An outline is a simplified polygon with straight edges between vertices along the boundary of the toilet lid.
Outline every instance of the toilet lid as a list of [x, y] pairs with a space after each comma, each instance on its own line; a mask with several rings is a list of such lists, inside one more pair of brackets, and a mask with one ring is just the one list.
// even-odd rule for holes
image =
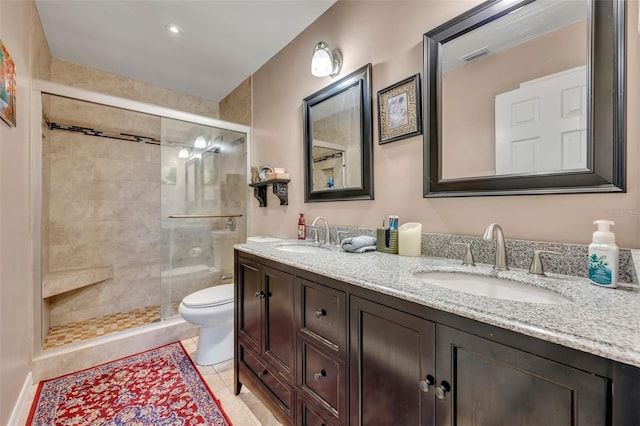
[[184, 298], [182, 302], [186, 307], [199, 308], [215, 306], [227, 303], [232, 302], [234, 297], [234, 284], [224, 284], [203, 289], [188, 295]]

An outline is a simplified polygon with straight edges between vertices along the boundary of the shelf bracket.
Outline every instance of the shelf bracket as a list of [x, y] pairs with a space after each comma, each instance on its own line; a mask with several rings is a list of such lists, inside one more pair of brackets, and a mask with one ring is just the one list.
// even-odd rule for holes
[[271, 185], [273, 192], [280, 200], [280, 205], [288, 205], [288, 187], [289, 179], [273, 179], [275, 180], [258, 182], [249, 184], [250, 187], [253, 187], [254, 192], [254, 196], [259, 202], [259, 207], [267, 207], [267, 186]]
[[254, 196], [259, 202], [259, 207], [266, 207], [267, 205], [267, 195], [266, 186], [254, 186]]
[[272, 188], [273, 186], [273, 193], [278, 197], [280, 201], [280, 205], [288, 205], [288, 187], [287, 183], [273, 183]]

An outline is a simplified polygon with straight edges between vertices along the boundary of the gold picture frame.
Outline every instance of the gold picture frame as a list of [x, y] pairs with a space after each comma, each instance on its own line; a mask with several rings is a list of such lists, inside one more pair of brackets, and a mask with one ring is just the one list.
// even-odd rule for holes
[[378, 91], [377, 95], [378, 107], [378, 118], [379, 144], [386, 143], [422, 134], [422, 127], [420, 74], [416, 74], [393, 85]]

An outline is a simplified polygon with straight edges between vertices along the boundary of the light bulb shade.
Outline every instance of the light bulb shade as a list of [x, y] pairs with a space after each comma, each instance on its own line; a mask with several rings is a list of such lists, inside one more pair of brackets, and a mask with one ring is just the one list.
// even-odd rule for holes
[[208, 144], [206, 138], [203, 136], [201, 135], [197, 137], [194, 142], [194, 148], [201, 149], [202, 149], [206, 148]]
[[184, 159], [189, 158], [190, 154], [189, 150], [186, 148], [181, 148], [178, 153], [178, 158]]
[[317, 77], [335, 76], [339, 73], [342, 63], [342, 58], [340, 53], [338, 50], [332, 51], [331, 50], [326, 42], [320, 41], [315, 47], [313, 53], [311, 64], [311, 74]]

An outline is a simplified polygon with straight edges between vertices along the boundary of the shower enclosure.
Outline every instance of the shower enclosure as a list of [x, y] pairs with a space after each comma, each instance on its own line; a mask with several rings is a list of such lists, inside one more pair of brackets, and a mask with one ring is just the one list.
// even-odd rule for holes
[[209, 286], [233, 282], [233, 245], [246, 240], [246, 146], [244, 133], [166, 118], [162, 118], [162, 141], [161, 148], [163, 185], [161, 194], [162, 302], [161, 316], [165, 318], [177, 314], [178, 303], [188, 294]]
[[44, 350], [129, 328], [161, 321], [177, 315], [177, 307], [185, 295], [206, 287], [233, 282], [233, 245], [246, 240], [246, 227], [248, 127], [45, 82], [35, 82], [41, 88], [41, 112], [34, 109], [33, 114], [42, 114], [41, 144], [34, 143], [34, 177], [41, 185], [34, 184], [34, 204], [37, 214], [34, 229], [42, 244], [33, 253], [40, 261], [35, 272], [36, 297], [41, 307], [39, 321]]

